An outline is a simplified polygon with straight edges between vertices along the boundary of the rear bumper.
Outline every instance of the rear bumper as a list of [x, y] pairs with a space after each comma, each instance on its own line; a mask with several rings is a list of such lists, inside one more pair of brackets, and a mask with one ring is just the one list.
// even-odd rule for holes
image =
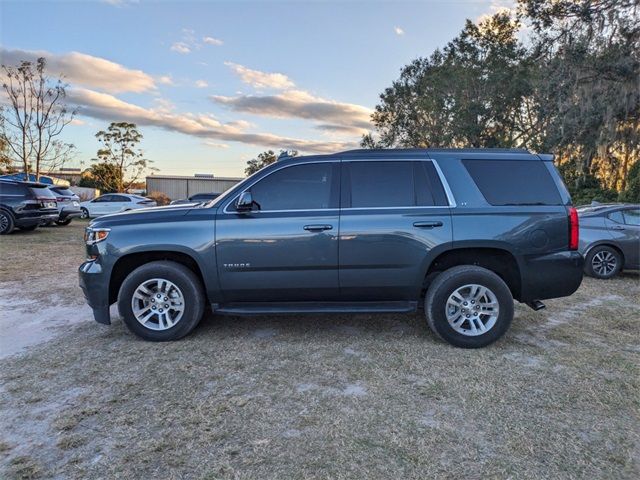
[[37, 210], [24, 210], [15, 215], [15, 225], [18, 227], [28, 227], [41, 224], [58, 218], [58, 211], [55, 209], [41, 209]]
[[521, 266], [521, 276], [522, 280], [520, 301], [524, 302], [563, 297], [573, 294], [579, 287], [582, 281], [584, 260], [582, 255], [576, 251], [565, 251], [541, 256], [525, 257]]
[[82, 212], [79, 208], [77, 209], [73, 208], [75, 209], [64, 209], [60, 212], [59, 216], [59, 220], [62, 221], [69, 219], [81, 217], [82, 213]]
[[79, 285], [89, 305], [93, 310], [94, 318], [97, 322], [108, 325], [110, 324], [109, 301], [109, 277], [105, 273], [101, 265], [94, 261], [85, 261], [79, 268]]

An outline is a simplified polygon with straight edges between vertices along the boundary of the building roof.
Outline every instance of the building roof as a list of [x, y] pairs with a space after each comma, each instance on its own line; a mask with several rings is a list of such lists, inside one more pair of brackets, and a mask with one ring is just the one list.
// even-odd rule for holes
[[184, 179], [193, 180], [216, 181], [239, 181], [244, 180], [245, 177], [223, 177], [215, 176], [211, 177], [197, 176], [191, 176], [169, 175], [150, 175], [145, 178], [148, 179], [173, 179], [177, 180]]

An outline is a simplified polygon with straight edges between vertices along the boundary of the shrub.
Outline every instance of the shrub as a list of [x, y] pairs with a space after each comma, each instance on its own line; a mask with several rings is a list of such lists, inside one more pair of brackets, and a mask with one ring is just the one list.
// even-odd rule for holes
[[169, 204], [171, 200], [165, 193], [155, 191], [157, 192], [152, 192], [148, 194], [147, 193], [147, 197], [155, 201], [156, 201], [157, 205], [160, 206], [167, 205]]

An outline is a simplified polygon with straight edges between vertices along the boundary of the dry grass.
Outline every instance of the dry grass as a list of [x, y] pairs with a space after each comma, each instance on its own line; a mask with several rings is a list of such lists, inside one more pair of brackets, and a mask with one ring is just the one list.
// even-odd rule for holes
[[[110, 328], [95, 324], [90, 318], [56, 338], [1, 362], [0, 417], [0, 478], [9, 478], [413, 478], [637, 478], [640, 474], [640, 361], [638, 300], [640, 295], [638, 276], [630, 274], [605, 282], [588, 279], [573, 297], [548, 302], [548, 309], [537, 313], [518, 305], [512, 329], [500, 343], [480, 351], [457, 350], [433, 338], [421, 315], [382, 315], [240, 318], [207, 316], [194, 334], [179, 342], [164, 344], [145, 343], [132, 336], [117, 319]], [[0, 284], [23, 285], [24, 295], [37, 304], [45, 297], [81, 305], [75, 270], [83, 256], [80, 239], [82, 224], [2, 238], [0, 248], [3, 260], [10, 251], [12, 262], [3, 262]], [[31, 267], [47, 264], [51, 269], [37, 268], [41, 277], [32, 291]]]

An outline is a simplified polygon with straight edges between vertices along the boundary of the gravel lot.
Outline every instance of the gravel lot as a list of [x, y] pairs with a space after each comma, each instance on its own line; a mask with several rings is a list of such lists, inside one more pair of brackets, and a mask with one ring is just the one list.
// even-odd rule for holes
[[500, 343], [479, 351], [458, 350], [435, 339], [421, 315], [380, 315], [240, 318], [207, 316], [193, 334], [177, 343], [153, 344], [137, 340], [117, 318], [111, 328], [94, 323], [77, 286], [76, 268], [84, 257], [81, 239], [83, 221], [68, 226], [21, 232], [0, 239], [0, 471], [0, 478], [386, 478], [638, 478], [640, 474], [640, 281], [635, 272], [607, 282], [587, 279], [573, 297], [546, 302], [548, 309], [536, 313], [518, 304], [512, 329]]

